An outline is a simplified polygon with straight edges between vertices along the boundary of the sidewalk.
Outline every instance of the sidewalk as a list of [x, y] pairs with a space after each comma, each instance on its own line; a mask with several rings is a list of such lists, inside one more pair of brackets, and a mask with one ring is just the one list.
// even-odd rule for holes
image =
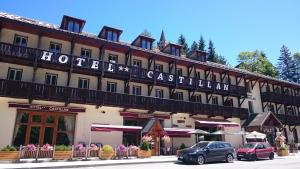
[[21, 162], [20, 163], [0, 162], [0, 168], [3, 169], [9, 169], [30, 168], [57, 168], [62, 167], [66, 168], [81, 167], [101, 166], [120, 165], [140, 164], [151, 163], [157, 163], [172, 162], [176, 162], [177, 158], [176, 156], [154, 156], [150, 158], [140, 159], [135, 158], [133, 159], [113, 160], [95, 160], [85, 161], [81, 160], [67, 161], [44, 161], [34, 162], [31, 160], [21, 160]]

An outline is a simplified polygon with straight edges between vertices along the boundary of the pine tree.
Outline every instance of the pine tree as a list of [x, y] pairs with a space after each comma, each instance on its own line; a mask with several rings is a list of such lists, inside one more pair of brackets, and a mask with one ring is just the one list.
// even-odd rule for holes
[[217, 60], [215, 58], [216, 54], [214, 45], [212, 41], [210, 39], [208, 47], [208, 52], [207, 61], [215, 62]]
[[295, 53], [294, 55], [293, 53], [293, 58], [295, 66], [295, 72], [296, 76], [295, 77], [296, 79], [294, 81], [300, 84], [300, 53]]
[[204, 41], [202, 34], [198, 43], [198, 49], [202, 51], [205, 51], [205, 45], [206, 47], [205, 43], [205, 39]]
[[196, 51], [198, 49], [198, 45], [197, 42], [193, 41], [193, 42], [190, 48], [191, 51]]
[[281, 48], [280, 52], [281, 54], [278, 60], [278, 66], [277, 66], [280, 73], [279, 76], [281, 79], [290, 81], [294, 81], [295, 79], [296, 74], [295, 73], [295, 64], [292, 59], [291, 54], [291, 53], [288, 48], [284, 44]]
[[186, 55], [187, 54], [189, 49], [188, 50], [188, 45], [186, 41], [186, 38], [181, 34], [178, 39], [178, 44], [183, 46], [181, 52], [182, 55]]

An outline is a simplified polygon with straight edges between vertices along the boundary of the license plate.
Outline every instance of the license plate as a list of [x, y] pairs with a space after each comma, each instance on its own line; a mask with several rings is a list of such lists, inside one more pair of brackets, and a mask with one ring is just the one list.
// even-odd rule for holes
[[243, 157], [244, 155], [239, 154], [238, 157]]

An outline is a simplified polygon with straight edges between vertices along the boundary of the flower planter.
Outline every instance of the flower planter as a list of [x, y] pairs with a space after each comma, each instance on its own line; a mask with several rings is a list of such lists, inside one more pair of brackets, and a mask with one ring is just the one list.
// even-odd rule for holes
[[151, 150], [146, 151], [144, 150], [138, 150], [138, 158], [147, 158], [151, 157]]
[[38, 158], [52, 158], [53, 154], [53, 150], [40, 150], [38, 153]]
[[106, 152], [101, 150], [99, 158], [104, 160], [108, 160], [113, 158], [115, 154], [114, 151], [110, 152]]
[[19, 151], [0, 151], [0, 160], [9, 161], [17, 161], [19, 158]]
[[278, 156], [288, 156], [289, 155], [289, 151], [287, 150], [282, 150], [278, 149], [277, 152]]
[[53, 158], [53, 160], [68, 160], [72, 158], [72, 151], [54, 151]]

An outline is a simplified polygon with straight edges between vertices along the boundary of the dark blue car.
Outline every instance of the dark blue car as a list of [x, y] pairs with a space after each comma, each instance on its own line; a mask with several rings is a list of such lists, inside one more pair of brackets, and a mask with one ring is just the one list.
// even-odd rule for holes
[[219, 141], [204, 141], [196, 144], [189, 148], [184, 149], [179, 151], [178, 156], [178, 160], [182, 162], [189, 163], [194, 163], [202, 165], [203, 164], [207, 162], [212, 162], [223, 161], [228, 162], [230, 163], [234, 161], [235, 154], [235, 150], [234, 149], [231, 145], [230, 143]]

